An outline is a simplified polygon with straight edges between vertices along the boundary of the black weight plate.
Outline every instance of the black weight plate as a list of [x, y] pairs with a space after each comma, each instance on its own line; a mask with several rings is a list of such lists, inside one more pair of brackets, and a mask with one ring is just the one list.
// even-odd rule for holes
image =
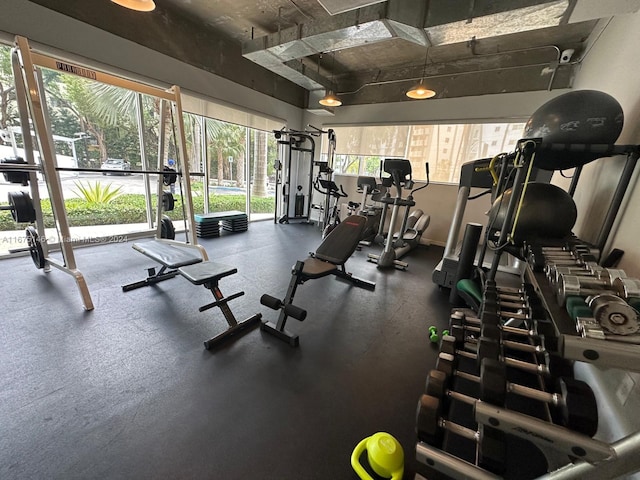
[[441, 408], [439, 399], [435, 397], [427, 395], [422, 395], [419, 400], [416, 415], [416, 431], [418, 439], [436, 447], [441, 447], [443, 439], [443, 430], [439, 425], [439, 421]]
[[436, 369], [443, 372], [448, 376], [452, 376], [454, 374], [456, 367], [456, 362], [457, 360], [455, 356], [450, 354], [444, 353], [439, 353], [438, 358], [436, 362]]
[[456, 340], [454, 336], [448, 335], [443, 335], [440, 345], [440, 352], [449, 354], [454, 355], [456, 354]]
[[480, 442], [478, 456], [478, 460], [479, 466], [496, 474], [500, 475], [505, 472], [507, 460], [507, 452], [506, 435], [500, 430], [484, 425], [483, 424], [480, 436]]
[[504, 406], [506, 401], [507, 389], [506, 370], [505, 365], [494, 359], [486, 358], [481, 361], [480, 388], [480, 399], [497, 406]]
[[477, 366], [479, 367], [483, 359], [487, 358], [497, 360], [502, 356], [501, 348], [501, 344], [497, 341], [493, 339], [484, 337], [481, 336], [478, 341], [477, 354]]
[[170, 192], [163, 192], [162, 199], [163, 210], [166, 211], [170, 211], [174, 210], [175, 206], [175, 200], [173, 194]]
[[500, 342], [502, 338], [502, 330], [497, 325], [487, 324], [482, 324], [481, 331], [481, 336], [495, 341]]
[[175, 239], [175, 229], [173, 224], [171, 220], [168, 216], [163, 216], [161, 223], [161, 238], [170, 239], [172, 240]]
[[555, 422], [563, 425], [570, 429], [586, 435], [590, 437], [594, 436], [598, 428], [598, 411], [596, 399], [592, 389], [587, 383], [579, 380], [568, 378], [559, 378], [557, 384], [557, 391], [564, 399], [562, 406], [552, 413]]
[[42, 247], [41, 242], [36, 229], [32, 226], [26, 228], [27, 245], [28, 245], [31, 257], [37, 269], [43, 269], [46, 263], [45, 256]]
[[444, 397], [446, 389], [447, 376], [444, 372], [437, 370], [431, 370], [428, 375], [426, 380], [425, 391], [426, 394], [434, 397], [442, 399]]
[[35, 210], [33, 203], [28, 193], [23, 191], [8, 192], [8, 201], [11, 207], [11, 213], [15, 222], [20, 223], [30, 223], [34, 222], [36, 217]]
[[169, 172], [163, 174], [163, 184], [168, 186], [176, 183], [177, 179], [177, 177], [176, 170], [172, 168], [166, 166], [162, 168], [164, 172]]

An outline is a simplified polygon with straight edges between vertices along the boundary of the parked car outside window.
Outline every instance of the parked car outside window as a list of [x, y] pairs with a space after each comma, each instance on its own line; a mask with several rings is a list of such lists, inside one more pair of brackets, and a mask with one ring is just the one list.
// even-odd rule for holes
[[[101, 165], [101, 169], [106, 170], [118, 170], [123, 172], [122, 175], [131, 175], [131, 168], [130, 163], [122, 159], [108, 159]], [[103, 172], [103, 175], [106, 175], [113, 172]]]

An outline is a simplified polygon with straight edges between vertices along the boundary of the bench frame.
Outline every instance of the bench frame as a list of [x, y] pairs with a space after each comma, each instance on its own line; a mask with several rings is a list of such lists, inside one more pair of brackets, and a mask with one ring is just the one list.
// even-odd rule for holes
[[[124, 292], [156, 284], [179, 275], [183, 277], [195, 285], [202, 285], [213, 293], [215, 301], [198, 308], [200, 312], [216, 307], [220, 308], [228, 325], [227, 330], [204, 342], [205, 349], [210, 350], [232, 336], [248, 331], [248, 327], [258, 324], [263, 315], [258, 313], [239, 323], [228, 305], [229, 301], [244, 295], [243, 291], [235, 293], [227, 297], [223, 295], [218, 285], [221, 278], [237, 273], [237, 269], [221, 264], [208, 261], [207, 253], [202, 246], [186, 244], [181, 242], [164, 239], [158, 239], [147, 242], [133, 244], [133, 248], [161, 265], [158, 271], [156, 266], [147, 269], [148, 275], [146, 279], [121, 286]], [[158, 247], [171, 249], [175, 256], [171, 262], [160, 253], [153, 249]], [[193, 272], [195, 265], [199, 272]]]

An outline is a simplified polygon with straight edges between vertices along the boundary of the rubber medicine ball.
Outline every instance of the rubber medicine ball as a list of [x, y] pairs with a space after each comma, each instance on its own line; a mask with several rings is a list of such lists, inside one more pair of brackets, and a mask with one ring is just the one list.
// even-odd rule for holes
[[[518, 244], [526, 240], [530, 241], [538, 239], [562, 239], [570, 235], [577, 218], [577, 208], [571, 196], [564, 190], [552, 184], [532, 182], [528, 184], [518, 219], [514, 239]], [[508, 189], [496, 199], [489, 212], [489, 224], [494, 232], [502, 228], [509, 203], [511, 199], [512, 189]], [[512, 231], [513, 219], [508, 225], [508, 230]]]
[[[622, 108], [615, 98], [603, 92], [592, 90], [577, 90], [559, 96], [545, 103], [530, 117], [525, 126], [523, 138], [541, 138], [543, 143], [574, 144], [615, 144], [623, 128], [624, 116]], [[556, 152], [540, 150], [536, 155], [535, 166], [549, 170], [558, 170], [571, 168], [585, 164], [600, 157], [598, 153], [570, 152]]]

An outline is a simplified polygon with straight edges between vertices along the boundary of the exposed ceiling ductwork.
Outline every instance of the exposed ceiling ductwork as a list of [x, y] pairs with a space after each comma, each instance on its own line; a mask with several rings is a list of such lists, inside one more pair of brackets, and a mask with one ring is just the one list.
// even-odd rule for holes
[[[617, 13], [621, 9], [626, 11], [638, 8], [638, 1], [633, 8], [626, 2], [598, 2], [597, 9], [577, 0], [534, 1], [530, 0], [496, 2], [458, 0], [443, 2], [425, 2], [421, 0], [390, 0], [383, 3], [365, 6], [318, 21], [310, 21], [257, 38], [243, 42], [242, 52], [244, 57], [311, 91], [318, 89], [332, 89], [355, 95], [365, 86], [378, 86], [418, 80], [417, 65], [400, 65], [375, 74], [383, 79], [371, 77], [372, 72], [350, 72], [351, 78], [338, 84], [327, 75], [320, 75], [320, 59], [322, 54], [367, 48], [386, 42], [395, 50], [401, 41], [408, 42], [405, 48], [430, 47], [435, 48], [460, 43], [467, 46], [467, 58], [445, 59], [442, 64], [429, 66], [427, 77], [438, 78], [476, 74], [483, 75], [517, 68], [528, 69], [528, 75], [545, 78], [531, 89], [553, 88], [554, 80], [559, 80], [558, 88], [569, 87], [572, 75], [569, 71], [558, 77], [555, 71], [563, 65], [560, 61], [560, 48], [554, 43], [533, 45], [541, 51], [546, 50], [549, 54], [542, 59], [538, 56], [530, 55], [528, 64], [516, 53], [527, 49], [508, 48], [508, 36], [535, 31], [547, 31], [550, 41], [559, 36], [553, 29], [567, 29], [572, 22], [573, 13], [582, 22]], [[491, 39], [495, 47], [491, 60], [485, 55], [480, 66], [475, 48], [484, 39]], [[577, 37], [594, 27], [592, 22], [585, 30], [578, 29]], [[319, 2], [329, 11], [325, 3], [340, 4], [345, 2]], [[359, 76], [362, 84], [358, 87], [353, 80]], [[348, 3], [361, 5], [373, 2], [361, 1]], [[498, 45], [496, 38], [505, 38], [505, 43]], [[339, 73], [334, 70], [326, 73], [339, 77]], [[350, 93], [342, 86], [356, 89]], [[494, 63], [487, 68], [489, 60]]]
[[336, 92], [345, 105], [409, 101], [404, 92], [423, 79], [435, 93], [437, 99], [502, 93], [570, 88], [581, 59], [611, 16], [638, 12], [640, 0], [386, 0], [272, 0], [268, 2], [252, 0], [156, 0], [157, 9], [143, 16], [132, 16], [108, 0], [96, 2], [87, 10], [85, 0], [30, 0], [210, 72], [297, 106], [312, 109], [328, 89]]

